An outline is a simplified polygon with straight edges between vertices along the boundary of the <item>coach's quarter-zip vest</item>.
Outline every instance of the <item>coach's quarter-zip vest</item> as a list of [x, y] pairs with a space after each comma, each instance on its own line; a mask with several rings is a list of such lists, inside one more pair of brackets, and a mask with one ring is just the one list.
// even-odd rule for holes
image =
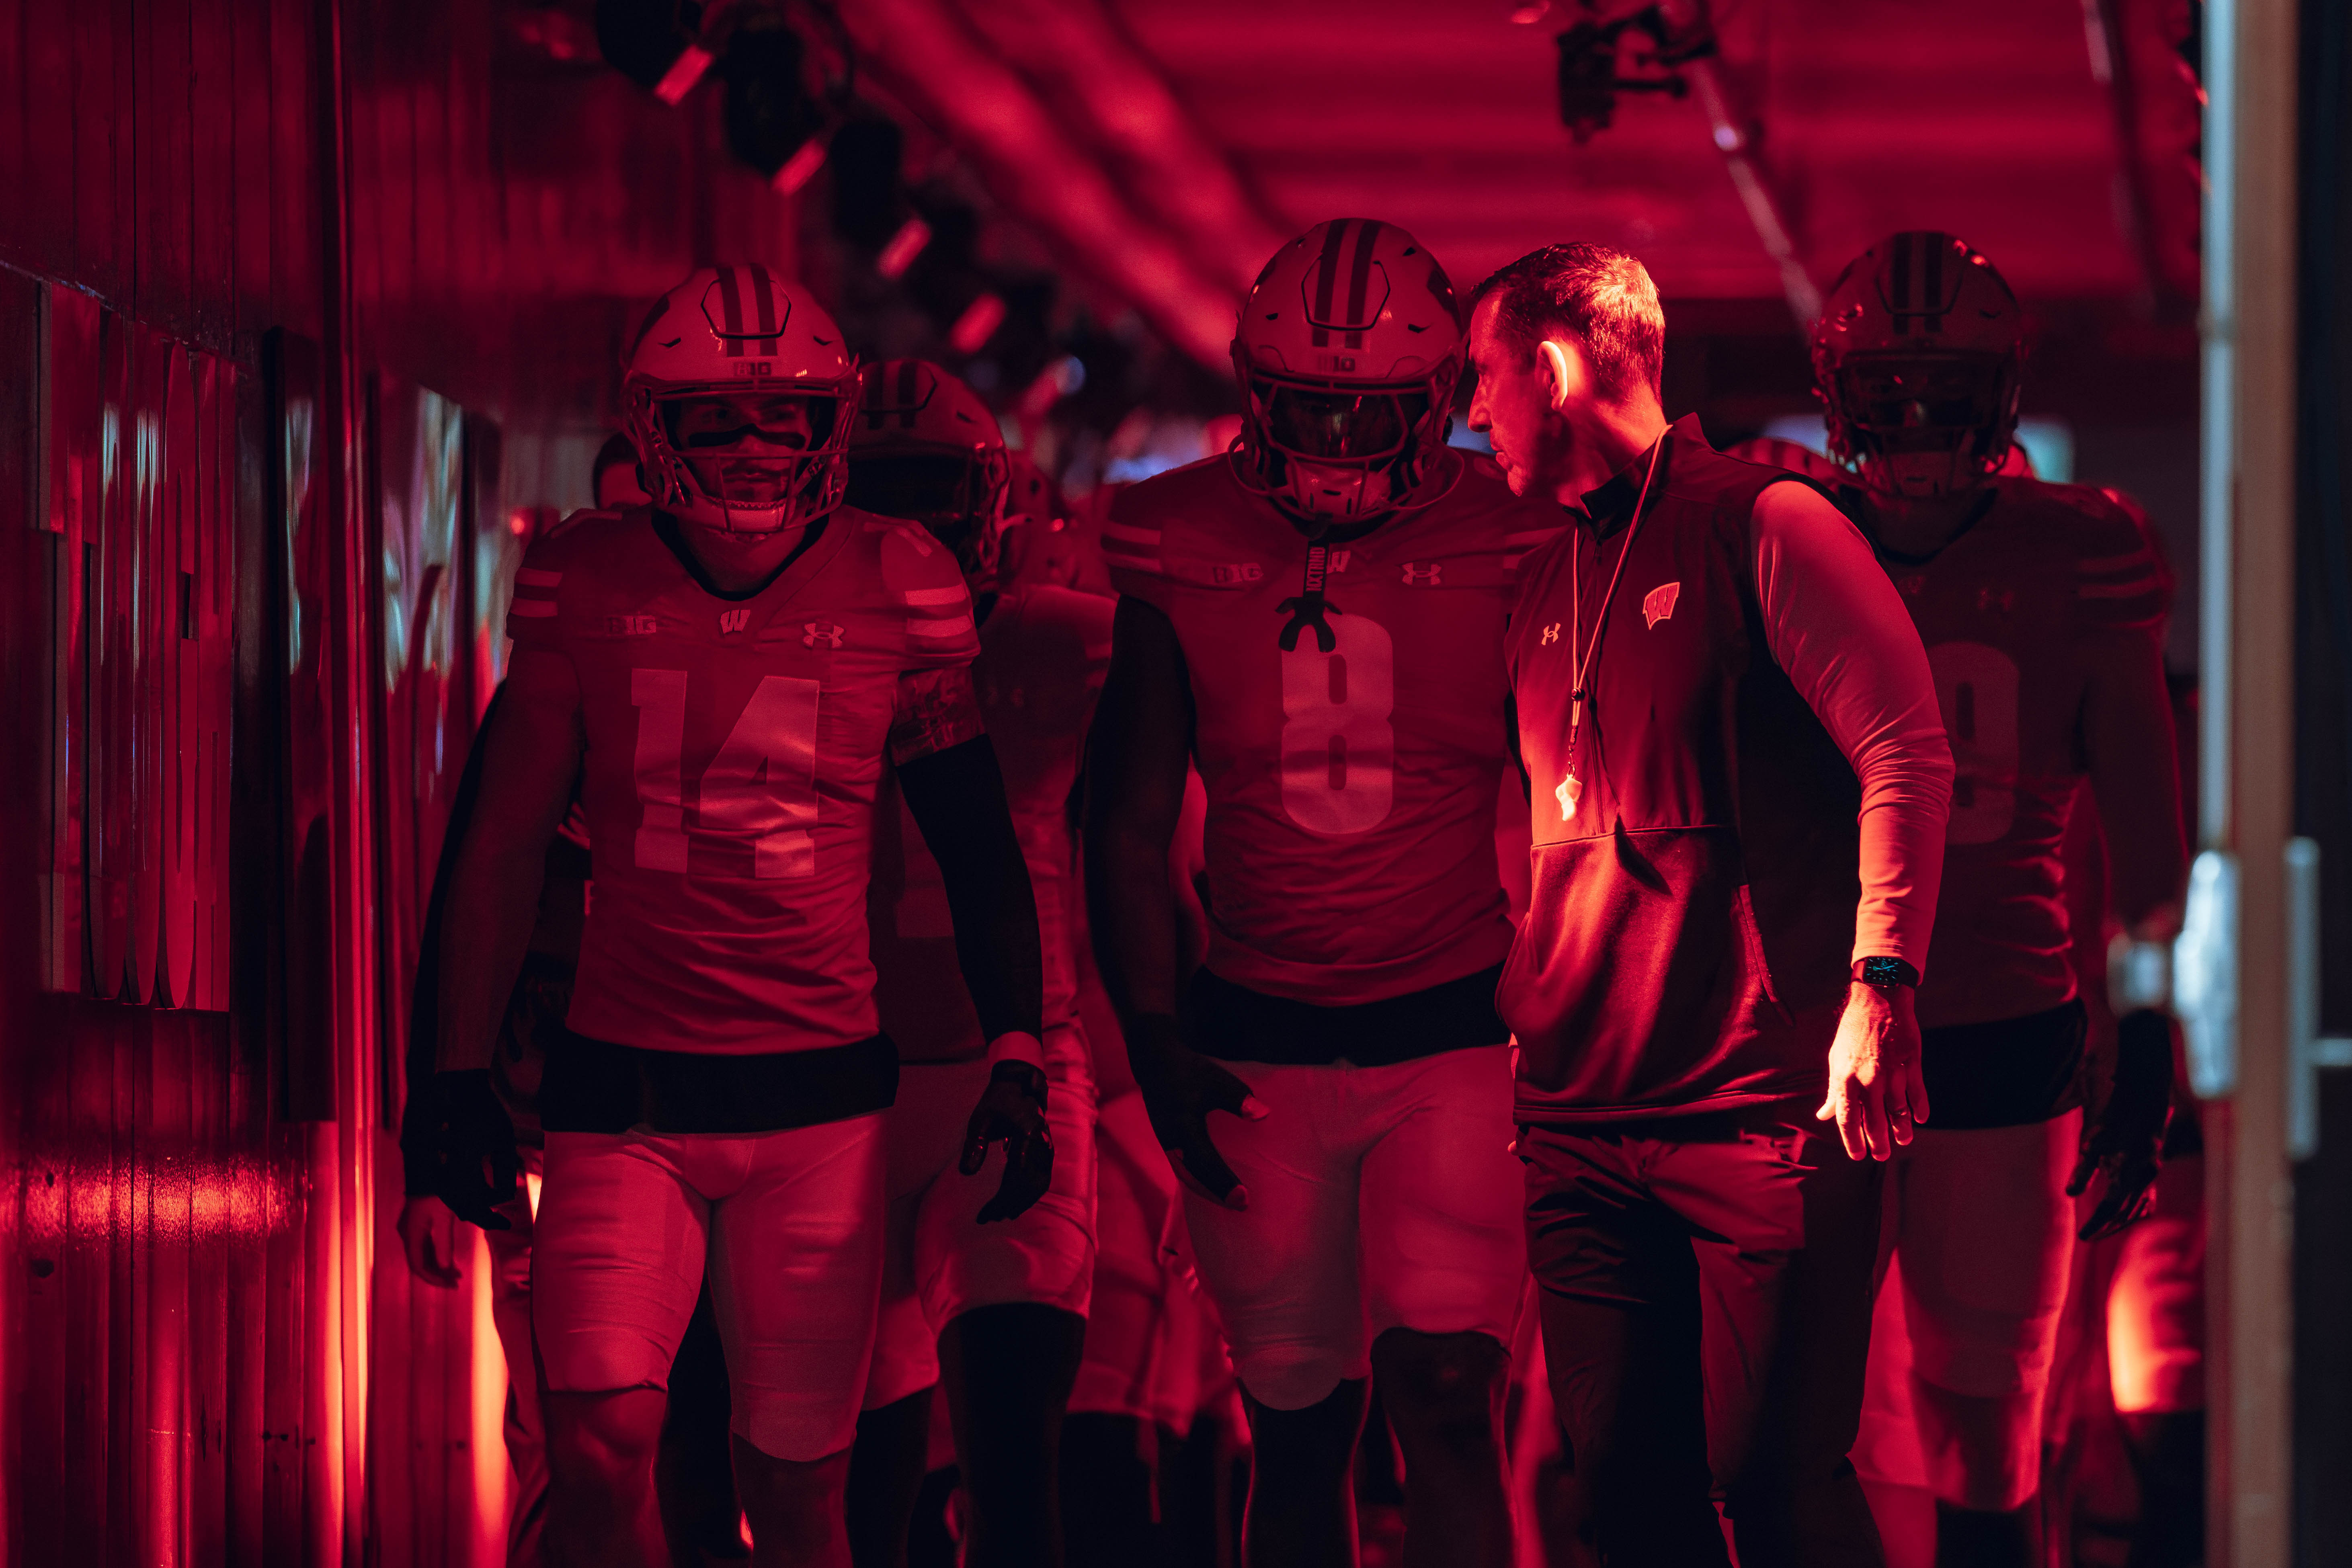
[[[1759, 494], [1793, 475], [1715, 453], [1692, 416], [1669, 430], [1639, 529], [1628, 529], [1650, 453], [1585, 497], [1586, 521], [1527, 562], [1508, 641], [1520, 742], [1533, 795], [1532, 903], [1506, 968], [1498, 1002], [1520, 1045], [1519, 1115], [1527, 1122], [1570, 1122], [1720, 1110], [1822, 1090], [1826, 1050], [1847, 986], [1857, 900], [1859, 783], [1831, 735], [1770, 655], [1755, 584], [1750, 518]], [[1569, 756], [1575, 658], [1592, 640], [1578, 755]], [[1597, 641], [1594, 630], [1607, 586], [1630, 536], [1632, 549]]]

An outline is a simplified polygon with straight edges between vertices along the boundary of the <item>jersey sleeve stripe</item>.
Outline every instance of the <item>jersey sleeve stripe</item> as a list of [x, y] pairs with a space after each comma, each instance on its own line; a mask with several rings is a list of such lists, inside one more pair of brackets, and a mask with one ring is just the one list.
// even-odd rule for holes
[[549, 617], [558, 615], [558, 607], [555, 602], [549, 600], [536, 600], [518, 598], [511, 602], [509, 609], [511, 615], [525, 617]]
[[961, 604], [967, 597], [967, 590], [961, 586], [908, 590], [903, 595], [904, 601], [910, 605], [935, 605]]
[[968, 615], [944, 619], [910, 619], [906, 623], [908, 636], [929, 638], [942, 638], [958, 637], [972, 632], [973, 619]]
[[2110, 556], [2083, 558], [2077, 563], [2081, 574], [2090, 575], [2107, 575], [2147, 563], [2153, 560], [2153, 552], [2145, 546], [2133, 551]]
[[1157, 554], [1144, 554], [1113, 547], [1109, 542], [1106, 542], [1102, 552], [1108, 565], [1155, 576], [1161, 574], [1162, 568], [1160, 560]]
[[1145, 529], [1113, 521], [1107, 521], [1102, 528], [1106, 542], [1116, 541], [1137, 545], [1160, 546], [1162, 537], [1161, 530]]
[[561, 584], [563, 573], [526, 567], [519, 568], [516, 574], [517, 586], [553, 588]]

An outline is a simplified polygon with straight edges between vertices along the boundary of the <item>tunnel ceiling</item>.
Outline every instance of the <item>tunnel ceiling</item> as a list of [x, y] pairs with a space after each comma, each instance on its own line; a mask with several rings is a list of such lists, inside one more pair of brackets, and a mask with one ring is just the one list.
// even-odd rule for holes
[[[1415, 231], [1465, 284], [1535, 245], [1564, 237], [1599, 238], [1640, 253], [1670, 297], [1776, 297], [1779, 282], [1740, 205], [1695, 99], [1622, 96], [1612, 125], [1578, 147], [1557, 115], [1554, 41], [1574, 7], [1556, 3], [1538, 25], [1514, 25], [1502, 0], [1454, 4], [1381, 0], [1118, 0], [1118, 13], [1273, 214], [1292, 228], [1342, 213], [1385, 216]], [[1859, 5], [1851, 0], [1728, 0], [1717, 7], [1727, 77], [1755, 111], [1809, 269], [1822, 282], [1870, 241], [1902, 226], [1948, 228], [1990, 253], [2024, 294], [2064, 298], [2130, 293], [2142, 277], [2116, 218], [2118, 131], [2107, 90], [2095, 78], [2082, 6], [2037, 0]]]

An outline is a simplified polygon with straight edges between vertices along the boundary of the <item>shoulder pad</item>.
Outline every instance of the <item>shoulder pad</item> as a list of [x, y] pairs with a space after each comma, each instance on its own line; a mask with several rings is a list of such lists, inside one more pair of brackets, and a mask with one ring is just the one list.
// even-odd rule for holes
[[2036, 510], [2034, 526], [2050, 530], [2074, 571], [2077, 608], [2084, 625], [2111, 630], [2160, 625], [2171, 608], [2173, 580], [2156, 534], [2144, 517], [2101, 490], [2088, 487], [2026, 481], [2006, 481], [2017, 500]]
[[968, 663], [980, 649], [971, 598], [962, 572], [952, 552], [916, 523], [846, 510], [843, 519], [856, 522], [877, 568], [880, 603], [888, 614], [904, 616], [908, 656], [919, 666]]

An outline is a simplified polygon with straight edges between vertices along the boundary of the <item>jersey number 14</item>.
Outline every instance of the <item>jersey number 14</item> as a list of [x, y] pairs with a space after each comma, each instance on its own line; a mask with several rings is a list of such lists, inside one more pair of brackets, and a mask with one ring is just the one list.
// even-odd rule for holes
[[[813, 679], [771, 675], [763, 678], [697, 783], [696, 828], [750, 849], [753, 877], [763, 879], [809, 877], [814, 871], [813, 829], [816, 822], [815, 741], [820, 683]], [[634, 773], [642, 815], [634, 840], [634, 864], [640, 869], [687, 873], [689, 849], [681, 773], [688, 674], [677, 669], [636, 668], [632, 673], [632, 699], [639, 712]]]

